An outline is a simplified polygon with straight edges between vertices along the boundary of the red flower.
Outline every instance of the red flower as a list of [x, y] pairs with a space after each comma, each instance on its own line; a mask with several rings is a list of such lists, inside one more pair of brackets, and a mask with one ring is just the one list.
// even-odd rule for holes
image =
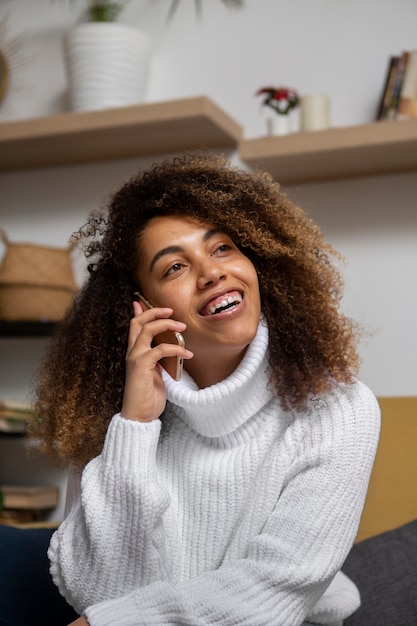
[[297, 92], [293, 89], [282, 87], [266, 87], [258, 90], [255, 95], [265, 95], [265, 97], [262, 104], [271, 108], [279, 114], [287, 115], [290, 110], [296, 107], [299, 103], [299, 98]]

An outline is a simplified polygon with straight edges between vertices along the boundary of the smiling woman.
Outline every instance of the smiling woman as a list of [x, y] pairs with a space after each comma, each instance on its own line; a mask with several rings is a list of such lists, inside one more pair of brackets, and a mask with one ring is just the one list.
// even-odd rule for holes
[[228, 236], [210, 224], [179, 216], [159, 216], [151, 219], [141, 236], [140, 245], [144, 252], [137, 273], [137, 280], [141, 291], [157, 306], [166, 306], [173, 310], [173, 317], [185, 323], [186, 329], [183, 334], [188, 348], [193, 352], [193, 357], [185, 362], [185, 368], [200, 388], [207, 387], [224, 379], [234, 371], [256, 334], [260, 319], [260, 298], [256, 271], [252, 263], [237, 247]]
[[[37, 409], [40, 418], [33, 432], [44, 451], [71, 464], [67, 502], [68, 516], [53, 537], [49, 550], [52, 575], [62, 594], [82, 616], [74, 623], [95, 626], [176, 623], [238, 625], [244, 624], [297, 626], [305, 622], [336, 624], [352, 613], [361, 602], [356, 588], [340, 570], [356, 535], [378, 439], [380, 410], [372, 393], [355, 378], [357, 363], [355, 326], [339, 309], [343, 281], [333, 261], [337, 256], [318, 228], [267, 176], [238, 170], [217, 156], [185, 155], [143, 171], [122, 186], [103, 213], [93, 215], [74, 237], [84, 237], [92, 272], [56, 334], [39, 376]], [[183, 376], [176, 381], [163, 369], [168, 358], [184, 362]], [[180, 333], [186, 344], [169, 339]]]

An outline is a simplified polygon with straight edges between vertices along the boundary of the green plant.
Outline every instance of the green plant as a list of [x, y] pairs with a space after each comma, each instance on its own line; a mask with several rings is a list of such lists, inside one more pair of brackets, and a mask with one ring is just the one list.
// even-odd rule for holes
[[[86, 22], [115, 22], [125, 7], [129, 0], [85, 0], [87, 5], [85, 9], [80, 16], [79, 21]], [[228, 8], [239, 8], [243, 6], [245, 0], [220, 0]], [[167, 19], [171, 20], [174, 16], [181, 0], [171, 0], [170, 6]], [[202, 14], [203, 0], [194, 0], [196, 15], [201, 18]]]
[[112, 22], [116, 20], [124, 8], [127, 3], [127, 0], [123, 1], [101, 0], [88, 0], [88, 5], [80, 17], [80, 21], [103, 22]]
[[263, 95], [264, 97], [262, 104], [272, 109], [277, 113], [281, 115], [286, 115], [299, 104], [299, 98], [297, 92], [293, 89], [280, 86], [281, 87], [266, 87], [258, 90], [255, 95]]
[[[244, 4], [244, 0], [220, 0], [227, 8], [241, 8]], [[171, 0], [171, 4], [168, 15], [168, 20], [172, 19], [181, 1], [182, 0]], [[194, 0], [196, 15], [201, 18], [203, 13], [203, 0]]]

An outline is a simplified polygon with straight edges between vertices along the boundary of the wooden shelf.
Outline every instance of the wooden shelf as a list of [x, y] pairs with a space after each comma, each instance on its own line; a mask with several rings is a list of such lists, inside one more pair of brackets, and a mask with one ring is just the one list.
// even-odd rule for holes
[[186, 150], [225, 147], [236, 147], [242, 136], [242, 127], [208, 98], [203, 96], [179, 100], [153, 103], [121, 108], [62, 114], [49, 117], [0, 123], [0, 171], [15, 170], [135, 157], [177, 152]]
[[321, 131], [298, 133], [277, 137], [268, 137], [243, 140], [240, 144], [240, 158], [250, 166], [269, 171], [279, 183], [297, 183], [416, 170], [417, 166], [417, 119], [378, 122], [359, 126], [337, 128]]

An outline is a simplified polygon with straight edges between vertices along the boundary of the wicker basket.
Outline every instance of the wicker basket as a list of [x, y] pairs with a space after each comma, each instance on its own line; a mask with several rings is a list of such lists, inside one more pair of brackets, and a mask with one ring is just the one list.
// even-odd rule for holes
[[0, 266], [0, 319], [8, 321], [57, 321], [61, 319], [78, 289], [74, 278], [70, 254], [72, 245], [64, 249], [25, 243], [11, 243], [4, 232], [0, 228], [0, 238], [7, 247]]

